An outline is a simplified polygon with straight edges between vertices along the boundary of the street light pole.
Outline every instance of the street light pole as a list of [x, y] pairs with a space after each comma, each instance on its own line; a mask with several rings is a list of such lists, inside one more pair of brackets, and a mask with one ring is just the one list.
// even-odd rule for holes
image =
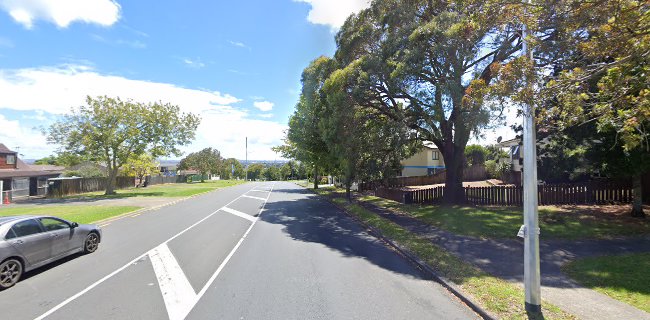
[[[541, 312], [541, 286], [540, 265], [539, 242], [538, 207], [537, 164], [535, 116], [535, 107], [533, 101], [528, 101], [524, 108], [523, 144], [524, 162], [523, 172], [524, 188], [524, 228], [523, 232], [524, 240], [524, 274], [525, 296], [525, 308], [527, 312], [532, 312], [537, 313]], [[524, 23], [522, 35], [522, 47], [523, 53], [533, 60], [532, 50], [529, 50], [526, 39], [528, 31]]]

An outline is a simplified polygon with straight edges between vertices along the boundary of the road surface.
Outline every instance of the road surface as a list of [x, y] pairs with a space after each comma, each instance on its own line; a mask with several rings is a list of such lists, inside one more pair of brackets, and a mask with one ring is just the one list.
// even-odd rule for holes
[[89, 255], [78, 255], [30, 273], [13, 288], [0, 292], [0, 306], [3, 319], [319, 319], [470, 319], [478, 316], [438, 284], [424, 279], [416, 269], [329, 203], [295, 184], [284, 182], [248, 183], [220, 190], [173, 205], [114, 221], [103, 227], [103, 240], [98, 251]]

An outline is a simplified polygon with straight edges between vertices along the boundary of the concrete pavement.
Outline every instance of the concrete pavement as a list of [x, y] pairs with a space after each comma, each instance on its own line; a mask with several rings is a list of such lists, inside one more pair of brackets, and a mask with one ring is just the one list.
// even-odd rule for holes
[[436, 283], [424, 280], [417, 270], [399, 256], [387, 248], [330, 204], [307, 191], [290, 183], [255, 183], [228, 188], [173, 205], [114, 221], [104, 228], [104, 240], [95, 254], [74, 257], [31, 273], [13, 288], [0, 292], [0, 308], [8, 319], [294, 319], [426, 319], [430, 318], [451, 319], [476, 318], [475, 314]]

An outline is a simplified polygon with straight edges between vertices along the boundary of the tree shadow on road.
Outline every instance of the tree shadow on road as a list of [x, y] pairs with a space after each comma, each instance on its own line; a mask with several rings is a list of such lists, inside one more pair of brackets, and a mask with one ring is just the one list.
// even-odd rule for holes
[[323, 199], [304, 189], [275, 189], [274, 194], [282, 193], [292, 200], [270, 202], [266, 204], [264, 212], [261, 216], [261, 220], [268, 223], [283, 225], [283, 230], [295, 240], [322, 244], [346, 257], [363, 259], [389, 271], [407, 275], [417, 278], [423, 278], [423, 274], [417, 269], [388, 248], [378, 239], [370, 235], [358, 224], [339, 209]]

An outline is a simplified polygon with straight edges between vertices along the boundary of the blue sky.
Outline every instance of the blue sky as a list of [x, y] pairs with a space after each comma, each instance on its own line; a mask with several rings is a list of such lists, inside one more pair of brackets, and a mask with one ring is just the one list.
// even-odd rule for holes
[[249, 135], [249, 159], [274, 159], [276, 155], [269, 148], [280, 143], [287, 121], [298, 98], [301, 71], [312, 60], [320, 55], [332, 55], [335, 49], [334, 34], [347, 16], [367, 6], [367, 0], [245, 0], [241, 1], [89, 0], [26, 0], [22, 1], [0, 0], [0, 129], [0, 141], [13, 149], [19, 148], [26, 158], [40, 158], [53, 152], [56, 146], [48, 145], [37, 127], [46, 126], [71, 107], [83, 104], [85, 95], [113, 95], [145, 102], [161, 100], [178, 104], [183, 110], [202, 114], [203, 122], [197, 133], [197, 140], [185, 151], [191, 151], [210, 146], [221, 150], [224, 156], [244, 158], [244, 137]]

